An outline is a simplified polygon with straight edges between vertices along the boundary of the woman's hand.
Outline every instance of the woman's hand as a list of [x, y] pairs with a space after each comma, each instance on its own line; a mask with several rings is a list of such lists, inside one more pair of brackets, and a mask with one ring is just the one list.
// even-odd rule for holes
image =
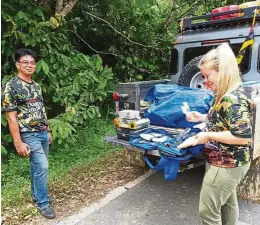
[[195, 146], [200, 144], [204, 144], [208, 142], [209, 141], [209, 137], [207, 132], [201, 132], [196, 135], [187, 139], [176, 148], [180, 148], [178, 149], [186, 148], [191, 146]]
[[190, 122], [204, 122], [206, 119], [206, 114], [201, 114], [200, 112], [194, 111], [190, 111], [192, 112], [188, 112], [186, 115], [186, 120]]

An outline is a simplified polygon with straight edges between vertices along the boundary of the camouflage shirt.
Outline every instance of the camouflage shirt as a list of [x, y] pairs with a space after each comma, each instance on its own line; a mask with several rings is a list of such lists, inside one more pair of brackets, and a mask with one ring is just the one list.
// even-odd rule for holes
[[30, 132], [41, 131], [47, 128], [47, 118], [43, 101], [42, 93], [41, 88], [36, 82], [32, 81], [32, 83], [28, 83], [20, 78], [19, 77], [15, 77], [8, 82], [2, 89], [2, 100], [3, 110], [6, 112], [17, 111], [17, 115], [18, 123], [20, 128], [20, 132]]
[[[243, 91], [242, 87], [228, 94], [226, 94], [220, 103], [209, 111], [207, 120], [206, 121], [209, 131], [214, 132], [218, 132], [225, 131], [229, 130], [234, 136], [242, 138], [252, 138], [252, 124], [251, 105], [249, 101]], [[246, 145], [237, 145], [225, 144], [214, 141], [211, 141], [205, 144], [204, 154], [207, 160], [211, 165], [220, 167], [231, 168], [242, 166], [246, 164], [250, 161], [250, 155], [252, 147], [252, 142]]]

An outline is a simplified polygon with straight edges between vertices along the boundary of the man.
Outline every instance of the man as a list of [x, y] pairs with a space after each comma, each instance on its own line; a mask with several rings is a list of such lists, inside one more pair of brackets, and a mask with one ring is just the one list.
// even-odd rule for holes
[[36, 55], [31, 49], [20, 49], [15, 52], [15, 62], [18, 72], [17, 76], [9, 81], [3, 89], [2, 92], [2, 101], [3, 109], [6, 114], [9, 126], [10, 132], [12, 136], [17, 153], [22, 156], [30, 158], [31, 178], [31, 186], [32, 196], [42, 216], [49, 219], [55, 218], [55, 213], [51, 207], [50, 209], [47, 186], [48, 164], [48, 153], [49, 145], [52, 141], [52, 137], [50, 131], [44, 106], [41, 88], [36, 82], [31, 79], [36, 69]]

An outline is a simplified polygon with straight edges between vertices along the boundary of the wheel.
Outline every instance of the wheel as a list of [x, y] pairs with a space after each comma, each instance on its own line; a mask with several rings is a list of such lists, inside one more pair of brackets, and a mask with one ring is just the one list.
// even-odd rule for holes
[[181, 74], [180, 75], [178, 82], [178, 85], [183, 86], [185, 86], [195, 88], [205, 88], [204, 85], [204, 81], [202, 77], [202, 74], [199, 68], [198, 67], [199, 62], [202, 57], [203, 56], [199, 56], [188, 62], [188, 63], [184, 68]]

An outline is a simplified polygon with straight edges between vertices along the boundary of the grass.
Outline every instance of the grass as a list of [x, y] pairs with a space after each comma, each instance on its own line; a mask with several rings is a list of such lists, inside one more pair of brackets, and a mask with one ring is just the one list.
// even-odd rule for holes
[[[118, 150], [119, 148], [114, 147], [103, 142], [102, 139], [106, 134], [114, 134], [114, 128], [111, 122], [106, 122], [100, 119], [96, 119], [89, 122], [77, 134], [76, 142], [67, 148], [56, 147], [55, 145], [51, 146], [49, 153], [49, 182], [54, 183], [65, 178], [69, 171], [75, 170], [83, 165], [87, 165], [93, 163], [98, 160], [101, 156], [105, 156], [114, 151]], [[11, 210], [23, 210], [18, 216], [23, 217], [29, 213], [36, 214], [35, 209], [31, 204], [30, 180], [29, 165], [28, 159], [20, 157], [17, 155], [12, 155], [7, 163], [2, 163], [2, 215]]]

